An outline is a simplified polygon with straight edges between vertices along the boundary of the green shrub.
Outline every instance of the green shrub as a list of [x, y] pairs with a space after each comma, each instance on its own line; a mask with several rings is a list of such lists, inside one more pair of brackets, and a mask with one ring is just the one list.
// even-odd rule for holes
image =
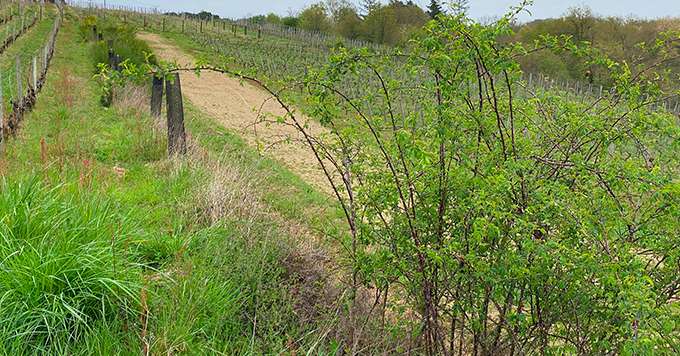
[[117, 23], [111, 23], [101, 19], [94, 20], [90, 17], [85, 17], [81, 22], [80, 30], [81, 36], [86, 39], [91, 39], [92, 29], [94, 25], [103, 36], [103, 41], [96, 41], [92, 47], [92, 56], [95, 68], [96, 69], [100, 63], [108, 63], [108, 42], [113, 40], [113, 48], [114, 52], [121, 57], [121, 61], [127, 60], [129, 63], [138, 66], [144, 65], [147, 61], [147, 55], [149, 63], [156, 64], [157, 60], [152, 54], [153, 52], [146, 42], [136, 38], [137, 29], [129, 25]]
[[124, 247], [130, 233], [129, 224], [115, 213], [112, 204], [94, 197], [63, 193], [63, 187], [47, 188], [34, 179], [20, 183], [3, 183], [0, 195], [0, 296], [0, 353], [12, 354], [63, 351], [92, 332], [94, 326], [135, 318], [138, 290], [137, 273], [124, 259]]

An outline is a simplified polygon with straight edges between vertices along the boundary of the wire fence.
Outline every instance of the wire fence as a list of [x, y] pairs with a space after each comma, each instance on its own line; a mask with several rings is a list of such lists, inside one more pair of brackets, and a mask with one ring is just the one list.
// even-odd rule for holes
[[[0, 142], [17, 130], [25, 114], [31, 110], [34, 106], [38, 95], [44, 86], [50, 64], [54, 54], [58, 33], [61, 27], [63, 14], [63, 8], [58, 1], [55, 14], [49, 16], [48, 20], [53, 22], [49, 35], [37, 49], [29, 52], [23, 51], [17, 55], [8, 68], [0, 68]], [[39, 21], [40, 17], [45, 16], [44, 2], [41, 2], [35, 12], [34, 22]], [[14, 38], [19, 38], [20, 34]]]

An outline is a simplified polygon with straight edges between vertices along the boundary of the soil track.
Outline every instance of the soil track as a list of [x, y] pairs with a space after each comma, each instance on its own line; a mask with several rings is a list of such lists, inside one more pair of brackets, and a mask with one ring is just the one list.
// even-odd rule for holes
[[[292, 127], [281, 124], [258, 124], [258, 113], [261, 107], [263, 113], [279, 116], [286, 112], [272, 99], [270, 94], [259, 88], [235, 78], [220, 73], [205, 71], [199, 77], [194, 73], [186, 72], [180, 73], [183, 95], [201, 110], [214, 118], [224, 127], [241, 135], [248, 144], [254, 147], [264, 147], [267, 154], [282, 163], [307, 182], [323, 192], [330, 193], [330, 187], [311, 150], [301, 142], [301, 135]], [[196, 62], [190, 55], [157, 34], [142, 33], [137, 36], [149, 44], [159, 58], [166, 61], [174, 61], [183, 66], [191, 66]], [[316, 136], [327, 132], [320, 124], [299, 115], [300, 120], [308, 123], [310, 132]]]

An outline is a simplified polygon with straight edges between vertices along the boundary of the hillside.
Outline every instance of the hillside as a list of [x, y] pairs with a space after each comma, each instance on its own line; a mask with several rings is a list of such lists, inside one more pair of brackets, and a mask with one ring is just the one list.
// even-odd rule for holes
[[0, 27], [15, 29], [0, 52], [0, 114], [0, 355], [92, 355], [252, 355], [267, 354], [372, 355], [677, 354], [680, 349], [680, 132], [677, 54], [679, 37], [674, 20], [649, 21], [601, 19], [583, 13], [517, 26], [513, 12], [495, 23], [480, 24], [462, 15], [419, 20], [403, 48], [335, 37], [322, 28], [312, 31], [219, 19], [206, 12], [193, 16], [117, 6], [5, 3], [0, 3]]

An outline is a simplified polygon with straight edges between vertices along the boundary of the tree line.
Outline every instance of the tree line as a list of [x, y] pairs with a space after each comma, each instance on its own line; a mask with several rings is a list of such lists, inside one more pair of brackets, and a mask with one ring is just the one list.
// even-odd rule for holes
[[[431, 0], [430, 4], [425, 10], [412, 1], [390, 0], [386, 5], [376, 0], [361, 0], [358, 6], [346, 0], [325, 0], [309, 6], [298, 13], [281, 16], [273, 13], [253, 17], [248, 20], [258, 23], [273, 23], [303, 29], [309, 31], [328, 33], [351, 39], [357, 39], [382, 44], [394, 45], [403, 43], [431, 19], [444, 12], [443, 6], [436, 0]], [[468, 1], [458, 1], [465, 5]], [[457, 9], [453, 5], [450, 9]]]
[[[380, 44], [395, 45], [404, 44], [431, 19], [443, 14], [458, 14], [467, 13], [469, 0], [453, 0], [443, 6], [441, 1], [431, 0], [427, 8], [422, 8], [412, 1], [390, 0], [386, 5], [377, 0], [361, 0], [357, 6], [346, 0], [324, 0], [309, 6], [298, 13], [282, 16], [272, 13], [249, 18], [250, 22], [279, 24], [311, 31], [333, 34], [350, 39], [358, 39]], [[571, 7], [565, 14], [556, 18], [535, 20], [527, 23], [517, 22], [511, 25], [513, 33], [504, 39], [509, 42], [519, 42], [529, 46], [545, 35], [567, 37], [576, 42], [586, 42], [619, 61], [629, 63], [652, 62], [657, 55], [647, 49], [661, 33], [680, 27], [680, 20], [671, 18], [657, 19], [641, 19], [633, 17], [606, 17], [597, 15], [587, 6]], [[538, 51], [521, 59], [521, 65], [525, 71], [544, 74], [560, 81], [578, 81], [607, 86], [612, 84], [606, 69], [596, 68], [570, 53], [556, 53]], [[680, 65], [676, 63], [667, 63], [668, 70], [680, 71]]]
[[[546, 35], [567, 37], [578, 43], [587, 43], [616, 60], [630, 65], [643, 64], [650, 64], [658, 58], [659, 53], [650, 49], [661, 34], [680, 28], [680, 18], [647, 19], [597, 16], [588, 6], [570, 8], [562, 17], [538, 20], [523, 24], [513, 25], [514, 34], [505, 40], [527, 44], [534, 43]], [[612, 85], [608, 69], [594, 66], [568, 52], [557, 53], [542, 51], [530, 54], [520, 61], [523, 69], [529, 72], [546, 74], [559, 81], [574, 80], [608, 86]], [[676, 73], [680, 72], [680, 61], [674, 59], [664, 62], [663, 67]], [[676, 50], [680, 48], [676, 40], [673, 45]]]
[[[469, 0], [456, 0], [447, 2], [447, 6], [443, 6], [441, 0], [431, 0], [427, 8], [422, 8], [411, 0], [390, 0], [386, 5], [377, 0], [362, 0], [356, 5], [348, 0], [322, 0], [294, 13], [284, 16], [273, 13], [247, 18], [252, 23], [271, 23], [311, 31], [337, 35], [344, 38], [362, 40], [379, 44], [394, 45], [404, 44], [430, 20], [444, 14], [462, 14], [468, 11]], [[648, 49], [661, 33], [680, 27], [680, 20], [671, 18], [649, 19], [598, 16], [588, 6], [572, 7], [560, 17], [512, 24], [513, 33], [504, 39], [508, 42], [518, 42], [527, 45], [535, 42], [545, 35], [567, 37], [576, 42], [586, 42], [619, 61], [629, 63], [650, 63], [657, 55]], [[606, 70], [589, 65], [583, 60], [566, 51], [562, 53], [538, 51], [522, 58], [521, 63], [523, 69], [528, 72], [544, 74], [560, 82], [579, 81], [596, 85], [611, 86], [611, 79]], [[219, 16], [206, 11], [198, 13], [169, 13], [166, 15], [183, 16], [191, 19], [220, 20]], [[672, 61], [665, 64], [670, 71], [680, 71], [680, 64]]]

